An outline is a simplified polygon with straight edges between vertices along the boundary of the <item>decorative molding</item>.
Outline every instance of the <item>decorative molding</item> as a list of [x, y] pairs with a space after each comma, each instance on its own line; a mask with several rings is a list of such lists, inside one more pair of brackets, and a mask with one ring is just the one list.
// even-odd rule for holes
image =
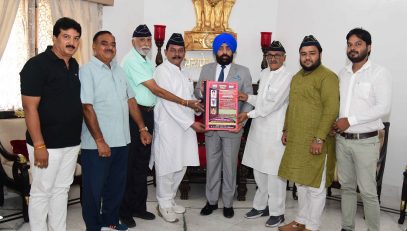
[[[190, 51], [199, 50], [212, 50], [212, 44], [215, 37], [224, 32], [205, 32], [186, 31], [184, 32], [185, 46], [186, 50]], [[237, 39], [237, 34], [232, 32], [226, 32], [232, 35]]]
[[86, 1], [98, 3], [106, 6], [113, 6], [114, 4], [114, 0], [88, 0]]
[[236, 0], [192, 0], [194, 8], [196, 19], [196, 24], [194, 28], [190, 31], [185, 31], [184, 35], [185, 39], [186, 50], [212, 50], [212, 45], [213, 39], [219, 34], [226, 32], [232, 34], [236, 38], [237, 36], [229, 26], [229, 19], [231, 12]]

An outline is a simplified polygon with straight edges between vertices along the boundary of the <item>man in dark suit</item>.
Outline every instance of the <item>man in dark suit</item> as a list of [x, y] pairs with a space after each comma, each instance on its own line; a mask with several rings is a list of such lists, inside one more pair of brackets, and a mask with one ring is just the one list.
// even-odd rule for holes
[[[222, 184], [222, 199], [224, 207], [223, 212], [225, 217], [230, 218], [234, 216], [233, 205], [233, 199], [236, 188], [236, 176], [239, 147], [243, 130], [239, 129], [239, 132], [217, 131], [209, 131], [205, 133], [206, 154], [207, 164], [206, 187], [206, 193], [207, 203], [201, 211], [201, 215], [208, 215], [218, 208], [218, 201]], [[253, 94], [252, 83], [252, 79], [248, 68], [237, 64], [232, 63], [237, 44], [235, 39], [231, 34], [224, 33], [219, 35], [214, 39], [213, 46], [213, 51], [216, 57], [216, 62], [208, 64], [202, 67], [199, 80], [195, 89], [195, 94], [197, 98], [202, 98], [203, 85], [201, 81], [210, 80], [222, 82], [237, 82], [239, 86], [239, 91], [249, 94]], [[248, 112], [253, 108], [247, 103], [239, 102], [239, 112]], [[223, 178], [220, 177], [223, 172]]]

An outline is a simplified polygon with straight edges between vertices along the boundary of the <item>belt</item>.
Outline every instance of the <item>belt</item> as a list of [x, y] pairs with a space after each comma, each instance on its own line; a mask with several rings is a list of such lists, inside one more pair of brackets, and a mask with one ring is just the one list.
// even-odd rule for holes
[[378, 131], [372, 131], [374, 132], [360, 133], [340, 133], [340, 135], [346, 139], [364, 139], [376, 136], [378, 135]]
[[138, 103], [138, 107], [142, 110], [148, 112], [150, 112], [154, 110], [154, 106], [147, 106], [139, 105]]

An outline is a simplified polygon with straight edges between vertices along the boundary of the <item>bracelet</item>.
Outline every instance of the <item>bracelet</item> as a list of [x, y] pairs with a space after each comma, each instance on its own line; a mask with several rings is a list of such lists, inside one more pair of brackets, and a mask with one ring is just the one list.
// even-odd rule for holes
[[323, 144], [324, 142], [324, 140], [320, 138], [314, 137], [313, 143], [318, 144]]
[[34, 146], [34, 150], [38, 150], [41, 149], [46, 148], [46, 145], [44, 144], [39, 144], [41, 145]]
[[139, 132], [146, 131], [148, 132], [148, 127], [144, 127], [140, 129], [139, 128]]

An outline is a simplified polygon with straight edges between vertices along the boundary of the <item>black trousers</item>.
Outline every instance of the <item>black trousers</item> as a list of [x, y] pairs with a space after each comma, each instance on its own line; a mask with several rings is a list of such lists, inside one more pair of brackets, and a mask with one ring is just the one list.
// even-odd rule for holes
[[[131, 144], [129, 145], [128, 166], [126, 188], [121, 207], [120, 208], [120, 217], [132, 217], [132, 213], [142, 212], [146, 211], [146, 202], [148, 193], [147, 188], [147, 183], [148, 167], [151, 154], [151, 144], [144, 146], [140, 141], [140, 136], [139, 129], [134, 121], [130, 118], [129, 124], [130, 122]], [[141, 113], [145, 124], [148, 128], [150, 133], [152, 134], [154, 127], [154, 115], [153, 110], [148, 111], [143, 108], [140, 108]]]
[[83, 183], [82, 213], [86, 226], [86, 230], [91, 231], [100, 231], [102, 227], [119, 224], [119, 209], [122, 201], [122, 197], [125, 189], [124, 185], [126, 180], [126, 162], [128, 158], [128, 146], [122, 147], [111, 147], [111, 155], [109, 158], [99, 157], [98, 149], [82, 149], [81, 152], [82, 175]]

